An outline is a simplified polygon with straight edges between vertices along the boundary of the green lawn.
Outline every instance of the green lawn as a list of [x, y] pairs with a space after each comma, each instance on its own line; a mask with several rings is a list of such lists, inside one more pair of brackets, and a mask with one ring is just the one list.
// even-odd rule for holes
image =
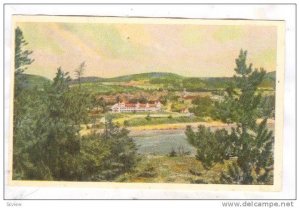
[[157, 117], [151, 117], [150, 115], [150, 118], [146, 116], [145, 117], [139, 118], [134, 118], [126, 120], [123, 121], [126, 122], [126, 126], [130, 127], [139, 126], [151, 125], [164, 124], [186, 123], [205, 121], [201, 118], [197, 117]]

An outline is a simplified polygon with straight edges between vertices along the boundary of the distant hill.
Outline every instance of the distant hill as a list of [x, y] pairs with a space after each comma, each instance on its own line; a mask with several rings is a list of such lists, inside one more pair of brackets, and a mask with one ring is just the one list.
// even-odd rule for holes
[[[87, 82], [121, 82], [138, 81], [143, 80], [162, 79], [181, 79], [185, 78], [181, 76], [173, 73], [157, 72], [151, 72], [149, 73], [133, 74], [109, 78], [95, 77], [94, 76], [90, 77], [82, 77], [81, 80], [82, 83]], [[78, 79], [75, 79], [71, 81], [71, 83], [75, 83], [78, 82]]]
[[[212, 89], [223, 88], [227, 86], [227, 83], [231, 81], [232, 79], [232, 77], [208, 77], [206, 78], [200, 78], [205, 84], [208, 89]], [[265, 77], [260, 86], [260, 87], [267, 88], [274, 88], [275, 90], [276, 80], [276, 71], [271, 71], [273, 72], [268, 72]]]
[[26, 85], [28, 86], [25, 86], [31, 88], [38, 87], [36, 88], [41, 88], [45, 85], [43, 84], [49, 83], [52, 81], [42, 76], [29, 74], [25, 74], [23, 75], [25, 80], [26, 80]]
[[269, 78], [273, 78], [272, 79], [276, 80], [276, 71], [271, 71], [273, 72], [269, 72], [265, 75]]
[[271, 71], [273, 72], [268, 72], [265, 77], [263, 81], [260, 86], [261, 87], [267, 87], [265, 88], [271, 87], [275, 89], [276, 85], [276, 71]]
[[216, 89], [225, 88], [227, 87], [227, 83], [231, 81], [233, 79], [230, 77], [209, 77], [207, 78], [201, 78], [202, 82], [205, 83], [206, 88], [209, 89]]
[[157, 78], [177, 79], [183, 79], [183, 77], [179, 75], [173, 73], [159, 72], [151, 72], [149, 73], [145, 73], [128, 75], [111, 78], [106, 78], [105, 81], [118, 82], [138, 81], [141, 80], [149, 80]]
[[[82, 83], [95, 82], [102, 82], [106, 80], [105, 78], [98, 77], [92, 76], [90, 77], [82, 77], [81, 80]], [[75, 84], [78, 83], [78, 79], [74, 79], [70, 81], [71, 84]]]
[[[178, 75], [174, 73], [158, 72], [151, 72], [149, 73], [133, 74], [129, 75], [121, 76], [110, 78], [94, 77], [96, 76], [86, 77], [82, 77], [81, 80], [82, 83], [108, 82], [125, 82], [145, 80], [149, 81], [152, 84], [162, 84], [165, 86], [171, 86], [171, 88], [175, 89], [181, 86], [182, 87], [188, 90], [210, 90], [221, 89], [226, 88], [228, 82], [229, 82], [233, 79], [230, 77], [186, 77]], [[260, 86], [264, 88], [275, 88], [276, 76], [276, 71], [266, 73], [265, 78]], [[49, 82], [50, 80], [41, 76], [33, 75], [26, 74], [26, 78], [28, 79], [30, 86], [42, 86], [45, 82]], [[76, 79], [71, 81], [71, 84], [77, 84], [78, 80]]]

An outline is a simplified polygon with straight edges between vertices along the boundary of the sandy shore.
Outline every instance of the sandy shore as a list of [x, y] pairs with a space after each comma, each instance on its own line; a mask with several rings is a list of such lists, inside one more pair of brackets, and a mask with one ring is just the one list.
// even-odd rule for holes
[[[234, 127], [236, 125], [234, 124], [228, 124], [218, 121], [213, 121], [209, 122], [202, 122], [184, 123], [166, 124], [154, 125], [150, 125], [133, 127], [129, 127], [126, 129], [133, 131], [155, 130], [170, 130], [181, 129], [185, 129], [187, 125], [189, 125], [193, 128], [195, 128], [199, 126], [200, 125], [202, 125], [206, 127], [228, 128]], [[266, 122], [270, 125], [274, 125], [275, 124], [275, 120], [270, 119]], [[257, 121], [258, 123], [262, 121], [262, 119], [260, 119]]]
[[[182, 130], [186, 129], [186, 126], [189, 125], [193, 128], [197, 128], [200, 125], [202, 125], [206, 127], [219, 128], [230, 128], [235, 126], [235, 124], [227, 124], [220, 121], [211, 121], [209, 122], [202, 122], [184, 123], [164, 124], [153, 125], [149, 125], [132, 127], [127, 127], [128, 130], [136, 132], [138, 131], [161, 130]], [[85, 129], [82, 129], [80, 134], [83, 135], [89, 134], [91, 130], [89, 129], [83, 128]], [[267, 124], [274, 127], [275, 123], [275, 120], [271, 119], [268, 119]], [[261, 119], [260, 118], [257, 122], [259, 123], [263, 120]]]

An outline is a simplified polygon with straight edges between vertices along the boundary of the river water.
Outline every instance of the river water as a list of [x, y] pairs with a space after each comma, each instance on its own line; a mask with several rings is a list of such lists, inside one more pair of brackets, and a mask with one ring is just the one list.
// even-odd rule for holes
[[[151, 130], [135, 131], [131, 131], [130, 135], [134, 140], [138, 148], [138, 152], [141, 154], [163, 155], [167, 155], [174, 149], [177, 153], [180, 148], [180, 151], [187, 152], [191, 155], [196, 155], [196, 149], [188, 143], [186, 136], [183, 129], [177, 129], [175, 130]], [[274, 125], [268, 125], [271, 130], [274, 130]], [[211, 130], [219, 129], [216, 127], [211, 127]], [[224, 129], [230, 130], [231, 126]]]
[[147, 131], [142, 131], [134, 132], [130, 135], [134, 140], [138, 148], [138, 152], [141, 154], [165, 155], [169, 153], [173, 150], [178, 151], [178, 147], [179, 148], [185, 152], [190, 152], [191, 154], [195, 154], [195, 148], [193, 147], [187, 142], [184, 130], [145, 130]]

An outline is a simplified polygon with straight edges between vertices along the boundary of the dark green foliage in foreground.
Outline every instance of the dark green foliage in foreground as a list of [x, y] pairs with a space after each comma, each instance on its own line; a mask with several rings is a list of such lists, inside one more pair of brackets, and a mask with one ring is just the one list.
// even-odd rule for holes
[[102, 174], [103, 179], [110, 180], [121, 174], [131, 170], [132, 167], [134, 167], [137, 161], [137, 155], [136, 153], [137, 149], [133, 139], [128, 136], [129, 132], [127, 129], [118, 127], [117, 125], [113, 124], [111, 118], [107, 118], [105, 125], [104, 133], [100, 135], [102, 139], [103, 137], [103, 142], [109, 146], [110, 154], [104, 164], [105, 170]]
[[77, 92], [71, 91], [68, 86], [69, 76], [59, 68], [52, 84], [46, 85], [44, 91], [38, 91], [35, 89], [29, 89], [17, 98], [21, 100], [23, 111], [18, 116], [18, 122], [13, 123], [16, 128], [14, 132], [14, 141], [17, 145], [14, 145], [14, 171], [13, 175], [14, 179], [57, 180], [74, 180], [77, 176], [76, 170], [78, 163], [76, 158], [80, 152], [79, 123], [81, 122], [76, 115], [77, 111], [82, 114], [82, 118], [85, 118], [84, 112], [76, 107], [69, 107], [75, 104], [78, 96], [76, 96]]
[[68, 73], [63, 72], [62, 68], [58, 68], [56, 75], [52, 82], [45, 81], [37, 86], [31, 86], [31, 83], [27, 84], [21, 78], [25, 77], [23, 73], [26, 65], [30, 65], [32, 61], [28, 56], [32, 53], [28, 51], [23, 51], [22, 47], [26, 44], [21, 31], [18, 27], [16, 30], [15, 85], [13, 132], [13, 180], [62, 180], [66, 181], [83, 180], [112, 180], [119, 175], [128, 171], [135, 165], [136, 159], [136, 149], [132, 139], [127, 136], [129, 132], [125, 129], [121, 129], [113, 124], [110, 119], [106, 123], [105, 134], [94, 134], [83, 137], [79, 134], [82, 124], [89, 122], [89, 110], [95, 107], [89, 94], [82, 90], [69, 86], [71, 80]]
[[242, 184], [259, 184], [272, 183], [272, 178], [271, 173], [273, 169], [273, 133], [267, 129], [267, 121], [265, 118], [259, 125], [256, 120], [260, 117], [259, 106], [261, 105], [262, 97], [256, 90], [263, 80], [266, 73], [263, 69], [259, 70], [253, 70], [251, 63], [248, 67], [246, 63], [247, 51], [241, 51], [236, 63], [234, 82], [227, 88], [224, 100], [216, 103], [216, 117], [229, 124], [232, 123], [236, 124], [236, 127], [232, 128], [230, 132], [224, 129], [218, 130], [214, 132], [203, 126], [199, 126], [198, 131], [194, 132], [191, 127], [187, 127], [186, 134], [189, 142], [197, 148], [197, 159], [201, 160], [205, 168], [209, 168], [216, 163], [223, 162], [231, 157], [237, 160], [230, 166], [227, 171], [223, 172], [219, 183]]
[[128, 129], [120, 128], [116, 125], [112, 123], [111, 119], [107, 119], [109, 120], [105, 124], [105, 128], [103, 134], [93, 134], [83, 137], [81, 141], [81, 152], [80, 159], [82, 163], [80, 167], [82, 172], [81, 173], [81, 180], [88, 181], [93, 181], [114, 180], [114, 178], [122, 174], [131, 170], [135, 165], [137, 161], [136, 146], [132, 139], [128, 136], [129, 132]]
[[260, 112], [261, 117], [274, 118], [275, 118], [275, 97], [274, 95], [270, 95], [268, 96], [264, 96], [262, 99], [262, 101], [259, 106]]
[[[24, 71], [27, 69], [26, 66], [31, 64], [34, 60], [30, 58], [30, 54], [32, 54], [32, 51], [26, 50], [23, 48], [28, 44], [25, 40], [22, 32], [20, 28], [18, 26], [15, 30], [15, 61], [14, 65], [15, 69], [14, 74], [15, 78], [14, 87], [14, 123], [19, 124], [18, 116], [24, 111], [24, 107], [22, 105], [22, 99], [18, 96], [24, 93], [27, 84], [27, 80], [25, 74], [24, 76]], [[18, 126], [14, 125], [14, 131]]]
[[233, 141], [237, 147], [233, 149], [233, 153], [238, 157], [236, 161], [231, 165], [229, 167], [227, 172], [223, 172], [221, 176], [221, 183], [240, 184], [261, 184], [272, 183], [273, 177], [271, 173], [273, 170], [273, 137], [272, 132], [267, 129], [266, 124], [266, 119], [256, 127], [255, 131], [255, 135], [251, 135], [251, 133], [243, 135], [242, 136], [242, 132], [232, 132], [232, 138], [236, 137]]
[[18, 120], [19, 123], [13, 123], [18, 127], [14, 133], [14, 166], [13, 178], [17, 180], [19, 179], [36, 180], [65, 180], [69, 181], [76, 180], [113, 180], [115, 177], [128, 171], [133, 167], [136, 161], [136, 149], [132, 139], [128, 137], [128, 130], [120, 128], [112, 124], [111, 120], [107, 120], [104, 134], [94, 134], [83, 137], [79, 135], [80, 125], [88, 122], [88, 111], [91, 102], [88, 95], [83, 92], [69, 87], [69, 83], [70, 77], [59, 68], [53, 82], [45, 87], [43, 91], [38, 91], [34, 89], [29, 90], [20, 97], [20, 101], [24, 109], [19, 115]]
[[[15, 69], [14, 74], [15, 78], [14, 89], [14, 102], [13, 129], [15, 137], [21, 134], [30, 133], [31, 127], [30, 125], [27, 125], [28, 121], [24, 115], [26, 110], [23, 104], [29, 101], [35, 101], [36, 103], [40, 103], [38, 99], [33, 100], [32, 99], [22, 95], [26, 94], [26, 90], [24, 90], [25, 86], [27, 83], [24, 74], [27, 65], [31, 64], [34, 61], [29, 57], [32, 51], [24, 50], [24, 46], [28, 44], [24, 39], [23, 34], [19, 27], [15, 29], [15, 65], [14, 63]], [[23, 174], [21, 168], [27, 166], [32, 166], [28, 162], [20, 160], [20, 158], [28, 158], [28, 154], [21, 150], [22, 149], [17, 149], [13, 154], [13, 158], [14, 170], [16, 166], [19, 170], [19, 175]], [[26, 145], [25, 143], [29, 143], [32, 141], [18, 141], [14, 138], [13, 145], [15, 147], [21, 147], [25, 148], [30, 144]], [[21, 116], [24, 116], [24, 120], [20, 119]]]
[[230, 143], [231, 141], [230, 136], [225, 129], [217, 130], [213, 132], [208, 128], [201, 126], [198, 127], [198, 132], [194, 132], [190, 126], [187, 126], [186, 133], [188, 140], [188, 142], [197, 148], [197, 153], [196, 158], [201, 161], [203, 166], [207, 169], [212, 166], [216, 162], [223, 162], [224, 159], [229, 159], [231, 151]]

